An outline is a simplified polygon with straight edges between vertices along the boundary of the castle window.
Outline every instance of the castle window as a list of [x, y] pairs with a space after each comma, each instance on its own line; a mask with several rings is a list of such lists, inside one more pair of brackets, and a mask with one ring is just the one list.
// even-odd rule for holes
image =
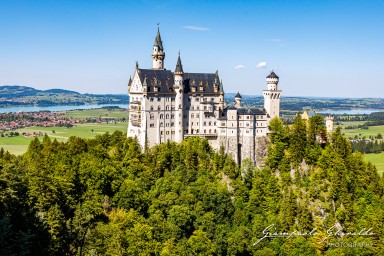
[[203, 125], [206, 126], [206, 122], [204, 122]]
[[162, 130], [160, 134], [163, 135], [163, 131]]
[[166, 131], [166, 135], [169, 135], [169, 131]]
[[160, 114], [160, 119], [163, 119], [163, 114]]
[[[169, 110], [169, 105], [167, 105], [166, 108], [166, 110]], [[168, 97], [168, 99], [169, 99], [169, 98]]]
[[246, 123], [246, 126], [249, 126], [249, 123]]
[[191, 117], [192, 118], [194, 118], [194, 114], [192, 112]]
[[175, 100], [175, 98], [171, 98], [171, 102], [174, 102]]
[[217, 133], [217, 131], [218, 130], [214, 129], [214, 133]]
[[209, 129], [209, 133], [211, 133], [211, 129]]
[[169, 123], [166, 123], [166, 127], [169, 127]]
[[251, 117], [247, 116], [247, 120], [248, 119]]
[[197, 114], [196, 117], [199, 118], [199, 114]]
[[163, 122], [160, 122], [160, 127], [163, 127]]
[[154, 124], [150, 124], [150, 127], [153, 128], [154, 126]]
[[150, 109], [152, 112], [154, 108], [153, 107], [152, 105], [150, 108]]
[[153, 120], [154, 118], [154, 114], [152, 112], [150, 115], [150, 119]]
[[161, 101], [160, 96], [159, 98], [158, 96], [157, 101]]
[[191, 106], [191, 110], [194, 110], [194, 106]]
[[203, 98], [203, 101], [206, 102], [207, 100], [207, 98]]
[[174, 125], [173, 121], [171, 124], [171, 127], [175, 126]]
[[216, 126], [217, 122], [216, 124], [216, 120], [214, 123], [214, 126]]
[[204, 106], [204, 110], [207, 110], [207, 108], [208, 107]]
[[154, 99], [153, 98], [152, 96], [150, 99], [150, 100], [152, 103]]
[[196, 98], [196, 101], [199, 101], [199, 98]]
[[206, 134], [206, 129], [204, 129], [204, 134]]
[[174, 114], [172, 114], [171, 117], [171, 119], [174, 119]]
[[211, 98], [211, 102], [215, 101], [214, 100], [214, 98]]
[[196, 133], [199, 133], [199, 129], [198, 130], [197, 128]]
[[169, 114], [166, 114], [166, 119], [169, 119]]
[[222, 121], [221, 126], [225, 126], [225, 122], [223, 122]]
[[213, 123], [209, 122], [209, 126], [213, 125], [211, 124]]
[[158, 111], [162, 110], [161, 109], [160, 105], [159, 107], [158, 105]]

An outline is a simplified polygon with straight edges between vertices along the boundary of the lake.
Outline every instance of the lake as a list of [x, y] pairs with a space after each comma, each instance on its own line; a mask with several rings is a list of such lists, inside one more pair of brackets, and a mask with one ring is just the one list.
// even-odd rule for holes
[[94, 105], [65, 105], [40, 107], [38, 106], [31, 106], [11, 107], [0, 107], [0, 113], [20, 112], [29, 112], [48, 111], [65, 111], [69, 110], [86, 109], [92, 109], [106, 107], [110, 106], [114, 106], [127, 109], [128, 108], [128, 104], [96, 104]]
[[335, 110], [330, 109], [326, 110], [320, 111], [315, 111], [320, 114], [321, 113], [337, 114], [338, 115], [347, 114], [351, 115], [366, 114], [370, 114], [374, 112], [384, 112], [384, 109], [358, 109], [340, 110]]

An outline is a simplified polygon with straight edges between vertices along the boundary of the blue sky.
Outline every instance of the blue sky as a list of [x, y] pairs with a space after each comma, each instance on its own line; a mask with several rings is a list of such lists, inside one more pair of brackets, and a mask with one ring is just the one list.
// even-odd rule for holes
[[244, 94], [259, 95], [266, 86], [265, 78], [272, 68], [280, 77], [280, 86], [285, 96], [369, 97], [384, 97], [384, 1], [377, 0], [363, 1], [344, 0], [322, 1], [289, 0], [283, 1], [124, 1], [110, 0], [78, 1], [62, 0], [42, 1], [0, 0], [0, 85], [25, 85], [40, 89], [61, 88], [87, 93], [126, 93], [129, 77], [133, 74], [136, 60], [142, 68], [152, 68], [151, 56], [152, 46], [159, 22], [166, 55], [165, 68], [174, 70], [179, 49], [185, 72], [214, 72], [218, 69], [226, 92], [240, 92]]

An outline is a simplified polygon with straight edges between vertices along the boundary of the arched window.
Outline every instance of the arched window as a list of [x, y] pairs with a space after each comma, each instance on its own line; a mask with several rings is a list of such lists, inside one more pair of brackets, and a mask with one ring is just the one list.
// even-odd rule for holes
[[166, 114], [166, 119], [169, 119], [169, 114]]
[[209, 129], [209, 133], [211, 133], [211, 129]]
[[209, 125], [210, 127], [212, 124], [210, 120]]
[[206, 122], [204, 121], [203, 125], [206, 126]]
[[159, 107], [158, 105], [158, 111], [162, 110], [161, 109], [160, 105]]
[[194, 114], [192, 112], [191, 117], [192, 118], [194, 118]]
[[160, 127], [163, 127], [163, 122], [161, 122], [160, 125]]
[[163, 119], [163, 114], [160, 114], [160, 119]]
[[150, 119], [153, 120], [154, 118], [154, 114], [152, 112], [150, 115]]
[[153, 107], [152, 105], [150, 108], [150, 109], [152, 112], [154, 108]]
[[216, 126], [216, 120], [214, 123], [214, 126]]
[[167, 105], [166, 108], [166, 110], [169, 110], [169, 105]]

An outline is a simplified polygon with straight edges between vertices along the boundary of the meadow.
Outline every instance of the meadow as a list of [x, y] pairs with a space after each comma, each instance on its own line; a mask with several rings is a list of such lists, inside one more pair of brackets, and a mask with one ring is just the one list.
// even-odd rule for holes
[[[23, 132], [30, 133], [37, 133], [41, 132], [41, 133], [49, 135], [53, 139], [55, 138], [59, 141], [66, 141], [69, 137], [74, 136], [85, 138], [93, 138], [97, 135], [107, 133], [105, 132], [113, 133], [116, 129], [125, 133], [127, 128], [127, 122], [119, 122], [117, 123], [91, 123], [79, 124], [71, 128], [61, 127], [29, 127], [17, 130], [20, 134], [19, 136], [9, 137], [4, 137], [0, 138], [0, 147], [2, 147], [6, 150], [13, 154], [19, 155], [24, 153], [27, 150], [29, 143], [35, 138], [31, 137], [25, 137], [21, 135]], [[42, 140], [43, 136], [40, 136], [38, 138]]]
[[370, 162], [374, 164], [376, 167], [381, 177], [383, 175], [384, 171], [384, 152], [382, 152], [378, 154], [364, 154], [363, 156], [365, 160]]

